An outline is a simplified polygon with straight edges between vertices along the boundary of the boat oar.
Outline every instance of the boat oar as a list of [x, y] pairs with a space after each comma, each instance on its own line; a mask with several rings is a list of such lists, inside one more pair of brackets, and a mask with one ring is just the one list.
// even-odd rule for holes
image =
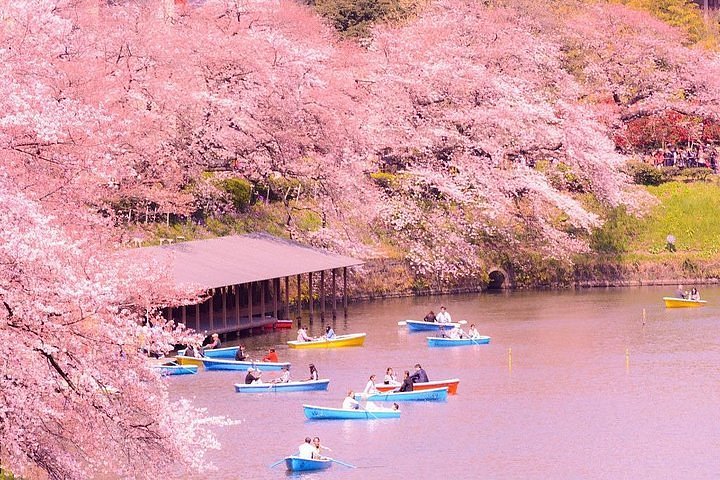
[[333, 461], [331, 462], [337, 463], [350, 468], [357, 468], [357, 467], [351, 464], [344, 462], [328, 457], [328, 460]]
[[282, 459], [270, 465], [269, 468], [272, 468], [284, 462], [285, 460], [285, 458]]
[[459, 320], [461, 321], [457, 322], [458, 324], [462, 325], [466, 325], [468, 322], [465, 320]]
[[399, 326], [405, 326], [407, 325], [407, 321], [403, 320], [404, 321], [398, 321], [397, 324]]

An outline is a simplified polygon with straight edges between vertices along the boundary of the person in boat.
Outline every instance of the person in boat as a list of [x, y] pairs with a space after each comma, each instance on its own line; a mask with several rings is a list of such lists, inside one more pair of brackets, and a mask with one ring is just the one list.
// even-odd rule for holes
[[277, 354], [275, 348], [270, 348], [268, 354], [263, 357], [261, 361], [268, 362], [272, 362], [276, 363], [280, 361]]
[[307, 333], [306, 327], [302, 326], [298, 329], [297, 337], [297, 341], [300, 342], [304, 342], [311, 341], [314, 339], [310, 337], [309, 337]]
[[397, 384], [398, 382], [393, 370], [390, 366], [386, 369], [386, 373], [384, 377], [383, 383], [386, 385]]
[[243, 345], [240, 345], [237, 350], [235, 356], [235, 360], [238, 361], [243, 361], [247, 359], [247, 356]]
[[420, 364], [415, 364], [415, 372], [410, 376], [413, 378], [413, 382], [416, 383], [425, 383], [429, 382], [428, 376], [427, 375], [425, 371], [421, 366]]
[[221, 342], [218, 334], [217, 333], [213, 333], [211, 337], [211, 341], [207, 346], [206, 344], [205, 349], [213, 349], [220, 348], [221, 346]]
[[450, 338], [449, 332], [448, 331], [444, 325], [440, 325], [438, 329], [438, 336], [441, 338]]
[[436, 321], [440, 323], [451, 323], [452, 321], [451, 315], [449, 313], [444, 305], [440, 307], [440, 311], [436, 316]]
[[312, 443], [314, 448], [313, 457], [311, 457], [315, 459], [324, 460], [328, 458], [326, 457], [321, 454], [321, 450], [324, 449], [330, 451], [331, 451], [331, 449], [322, 445], [321, 445], [319, 437], [317, 437], [317, 436], [313, 438]]
[[314, 381], [319, 380], [319, 375], [318, 371], [313, 363], [310, 363], [309, 366], [310, 373], [310, 377], [306, 380], [309, 381]]
[[467, 335], [458, 324], [455, 327], [451, 329], [448, 336], [452, 339], [460, 339], [467, 338]]
[[476, 328], [474, 324], [471, 324], [468, 333], [469, 338], [474, 339], [478, 338], [481, 336], [480, 335]]
[[394, 390], [397, 392], [409, 392], [413, 391], [413, 380], [408, 370], [407, 369], [404, 373], [404, 377], [403, 381], [401, 385], [398, 389]]
[[248, 368], [247, 373], [245, 379], [245, 384], [260, 383], [261, 383], [261, 378], [262, 372], [258, 369], [254, 369], [252, 367]]
[[306, 437], [304, 442], [298, 447], [298, 457], [306, 459], [312, 459], [314, 454], [315, 450], [314, 446], [312, 445], [312, 441], [311, 437]]
[[423, 320], [426, 322], [436, 322], [436, 316], [435, 314], [431, 309], [428, 314], [425, 316]]
[[350, 410], [351, 409], [359, 409], [359, 403], [354, 397], [354, 392], [350, 389], [347, 394], [347, 395], [343, 401], [342, 408]]
[[377, 375], [374, 374], [370, 375], [369, 379], [363, 391], [363, 394], [368, 395], [379, 393], [380, 393], [375, 384], [376, 380], [376, 376]]
[[290, 382], [290, 376], [289, 367], [285, 366], [283, 366], [281, 375], [273, 380], [273, 383], [286, 383]]
[[333, 339], [336, 338], [336, 335], [333, 329], [330, 325], [327, 325], [326, 328], [326, 332], [324, 336], [327, 340]]
[[677, 298], [686, 299], [688, 296], [687, 292], [684, 291], [682, 285], [678, 285], [678, 287], [675, 293], [675, 298]]
[[689, 300], [698, 301], [700, 300], [700, 296], [698, 290], [694, 287], [693, 287], [690, 292], [689, 296], [688, 297]]
[[189, 344], [185, 350], [184, 356], [196, 358], [200, 358], [204, 357], [204, 352], [202, 347], [198, 344], [192, 345], [194, 344]]

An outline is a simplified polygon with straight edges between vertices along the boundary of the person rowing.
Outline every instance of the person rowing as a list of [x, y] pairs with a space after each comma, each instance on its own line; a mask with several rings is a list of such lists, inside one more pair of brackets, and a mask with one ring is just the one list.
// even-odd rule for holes
[[369, 379], [362, 393], [366, 396], [374, 394], [380, 393], [375, 384], [376, 378], [376, 374], [371, 374], [373, 375], [370, 375]]
[[348, 410], [355, 410], [359, 409], [359, 403], [354, 397], [354, 392], [351, 390], [349, 390], [346, 397], [343, 401], [342, 408]]

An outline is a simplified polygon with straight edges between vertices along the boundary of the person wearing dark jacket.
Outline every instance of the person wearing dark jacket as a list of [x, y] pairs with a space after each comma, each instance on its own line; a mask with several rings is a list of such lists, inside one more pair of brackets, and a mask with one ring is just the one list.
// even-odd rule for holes
[[404, 373], [404, 378], [402, 384], [397, 390], [399, 392], [409, 392], [413, 391], [413, 380], [409, 373], [410, 372], [406, 370]]
[[413, 383], [425, 383], [429, 382], [428, 376], [427, 375], [425, 371], [421, 366], [420, 364], [415, 364], [415, 373], [410, 377], [413, 378]]

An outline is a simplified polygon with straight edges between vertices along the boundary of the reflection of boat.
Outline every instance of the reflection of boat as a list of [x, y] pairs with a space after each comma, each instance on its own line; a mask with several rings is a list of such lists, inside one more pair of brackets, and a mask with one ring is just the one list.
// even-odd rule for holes
[[356, 409], [348, 409], [324, 407], [308, 405], [303, 405], [305, 416], [309, 419], [356, 419], [369, 420], [395, 418], [400, 418], [400, 410], [382, 408], [370, 410]]
[[366, 333], [357, 333], [355, 334], [339, 335], [334, 338], [329, 340], [322, 337], [316, 340], [308, 341], [288, 341], [287, 344], [292, 348], [329, 348], [355, 346], [362, 346], [366, 337]]
[[189, 365], [169, 364], [167, 365], [152, 365], [151, 368], [157, 370], [164, 376], [174, 375], [195, 374], [198, 372], [198, 365]]
[[284, 458], [286, 466], [289, 471], [304, 471], [323, 470], [332, 466], [332, 459], [310, 459], [292, 456]]
[[460, 339], [437, 337], [426, 337], [430, 347], [449, 347], [456, 346], [477, 345], [490, 343], [491, 336], [481, 336], [474, 338], [464, 338]]
[[202, 358], [201, 360], [206, 370], [246, 370], [249, 368], [257, 368], [261, 370], [272, 371], [280, 370], [284, 367], [290, 367], [290, 362], [280, 362], [242, 361], [207, 358]]
[[444, 387], [428, 389], [415, 390], [407, 392], [394, 392], [390, 391], [377, 394], [367, 394], [359, 393], [355, 394], [355, 400], [380, 401], [443, 401], [447, 399], [448, 393], [448, 387], [444, 386]]
[[[414, 392], [415, 390], [432, 389], [442, 387], [448, 387], [448, 393], [452, 395], [457, 393], [458, 384], [460, 380], [456, 378], [453, 379], [427, 382], [423, 383], [414, 383], [413, 386]], [[390, 391], [400, 386], [399, 384], [394, 385], [376, 384], [376, 387], [379, 391], [384, 392]]]
[[330, 379], [318, 379], [320, 380], [303, 381], [280, 383], [263, 383], [241, 384], [235, 384], [235, 391], [239, 393], [263, 393], [286, 392], [300, 391], [319, 390], [327, 390]]
[[666, 308], [672, 308], [695, 307], [699, 307], [703, 306], [707, 304], [707, 300], [692, 300], [680, 298], [672, 297], [663, 297], [663, 302], [664, 300]]
[[437, 331], [443, 328], [449, 330], [453, 328], [462, 325], [459, 323], [454, 322], [450, 323], [430, 322], [411, 320], [406, 320], [409, 331]]
[[[238, 345], [233, 347], [225, 347], [213, 349], [209, 349], [203, 350], [203, 356], [210, 358], [217, 358], [234, 359], [238, 349]], [[178, 351], [178, 356], [184, 356], [186, 350], [184, 349]]]

